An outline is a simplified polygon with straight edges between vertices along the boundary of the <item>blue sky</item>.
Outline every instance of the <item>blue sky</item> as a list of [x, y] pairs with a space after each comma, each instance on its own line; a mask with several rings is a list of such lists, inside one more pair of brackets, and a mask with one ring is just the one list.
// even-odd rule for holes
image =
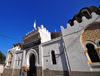
[[[40, 27], [40, 25], [45, 25], [43, 26], [51, 32], [51, 33], [55, 31], [55, 29], [60, 32], [61, 32], [60, 27], [61, 25], [66, 28], [67, 27], [66, 25], [68, 22], [68, 20], [73, 18], [74, 14], [78, 13], [83, 7], [97, 6], [98, 8], [100, 5], [100, 0], [0, 0], [0, 34], [16, 39], [18, 40], [15, 40], [0, 36], [0, 49], [5, 55], [7, 54], [7, 50], [11, 49], [14, 43], [15, 44], [21, 42], [23, 42], [22, 39], [23, 36], [34, 29], [33, 26], [34, 21], [36, 18], [36, 27]], [[19, 40], [21, 41], [18, 41]]]

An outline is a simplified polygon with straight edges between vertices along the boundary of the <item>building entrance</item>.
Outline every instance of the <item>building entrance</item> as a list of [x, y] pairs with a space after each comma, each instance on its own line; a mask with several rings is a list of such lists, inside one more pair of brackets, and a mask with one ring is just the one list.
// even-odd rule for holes
[[36, 76], [36, 68], [35, 63], [36, 59], [35, 61], [35, 56], [36, 55], [32, 54], [29, 61], [30, 65], [29, 70], [27, 74], [27, 76]]

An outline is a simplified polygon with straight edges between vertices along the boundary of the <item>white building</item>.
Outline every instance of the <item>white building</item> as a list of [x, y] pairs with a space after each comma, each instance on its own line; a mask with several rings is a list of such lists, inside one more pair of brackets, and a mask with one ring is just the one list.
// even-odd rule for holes
[[65, 29], [61, 26], [62, 35], [60, 32], [54, 32], [51, 34], [41, 24], [41, 27], [35, 30], [34, 30], [22, 37], [23, 41], [23, 43], [19, 43], [14, 45], [12, 49], [8, 50], [8, 51], [4, 68], [4, 71], [3, 76], [22, 76], [23, 72], [23, 66], [25, 66], [31, 70], [29, 72], [28, 70], [27, 76], [32, 76], [34, 72], [35, 76], [99, 76], [100, 74], [100, 8], [99, 8], [92, 6], [90, 7], [81, 9], [79, 13], [75, 14], [75, 15], [71, 21], [70, 19], [67, 25], [67, 29]]

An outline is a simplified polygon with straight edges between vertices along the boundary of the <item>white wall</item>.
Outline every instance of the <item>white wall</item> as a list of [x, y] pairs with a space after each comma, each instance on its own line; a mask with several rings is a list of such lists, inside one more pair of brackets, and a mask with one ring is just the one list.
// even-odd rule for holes
[[[54, 70], [59, 71], [57, 70], [61, 71], [65, 70], [64, 71], [68, 70], [67, 67], [66, 58], [65, 57], [63, 45], [62, 46], [63, 43], [61, 39], [59, 40], [57, 40], [57, 38], [55, 39], [54, 39], [48, 42], [43, 44], [42, 46], [42, 50], [41, 50], [43, 53], [43, 57], [42, 55], [43, 60], [42, 64], [43, 62], [43, 68], [44, 70], [49, 69], [50, 70]], [[54, 56], [56, 56], [56, 60], [57, 64], [53, 64], [52, 62], [52, 58], [51, 53], [52, 50], [54, 50], [56, 55]], [[59, 39], [60, 38], [58, 38], [58, 39]], [[60, 56], [60, 54], [61, 54], [61, 55]]]
[[95, 13], [93, 12], [91, 13], [92, 17], [91, 19], [87, 19], [87, 18], [83, 16], [82, 18], [82, 22], [80, 23], [78, 23], [75, 19], [74, 21], [74, 25], [72, 26], [69, 25], [71, 24], [67, 24], [67, 28], [65, 30], [64, 27], [61, 26], [62, 33], [64, 42], [65, 44], [66, 50], [68, 57], [68, 59], [70, 66], [71, 71], [90, 71], [90, 67], [88, 63], [88, 61], [85, 54], [84, 53], [84, 49], [81, 43], [81, 39], [80, 38], [82, 33], [86, 27], [90, 24], [94, 22], [100, 22], [100, 14], [99, 16]]
[[[14, 67], [16, 69], [21, 69], [22, 65], [22, 59], [23, 61], [22, 57], [23, 59], [22, 54], [23, 53], [17, 53], [15, 58], [14, 61], [15, 62]], [[19, 65], [18, 64], [18, 56], [20, 58]]]
[[41, 25], [41, 29], [40, 27], [39, 31], [41, 39], [41, 43], [51, 40], [51, 35], [49, 31], [47, 29], [46, 31], [46, 27], [45, 29], [43, 25]]
[[5, 66], [0, 64], [0, 73], [3, 73], [4, 67]]
[[[23, 57], [23, 50], [19, 49], [18, 50], [18, 46], [14, 47], [12, 49], [8, 50], [9, 52], [7, 54], [5, 63], [6, 63], [5, 67], [3, 68], [5, 68], [14, 69], [12, 68], [16, 69], [20, 69], [22, 67]], [[7, 67], [8, 59], [10, 53], [12, 53], [11, 66], [9, 67]], [[18, 58], [19, 56], [21, 60], [19, 62], [19, 66], [18, 63]]]

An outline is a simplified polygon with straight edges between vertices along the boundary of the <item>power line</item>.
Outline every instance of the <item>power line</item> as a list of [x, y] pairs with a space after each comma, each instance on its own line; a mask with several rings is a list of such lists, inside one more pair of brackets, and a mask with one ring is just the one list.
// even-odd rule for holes
[[[79, 32], [86, 28], [88, 26], [86, 26], [81, 29], [77, 31], [73, 32], [69, 34], [64, 35], [63, 37], [71, 35]], [[100, 16], [99, 16], [92, 22], [95, 22]], [[80, 24], [79, 27], [81, 27]]]
[[7, 44], [8, 45], [10, 46], [4, 37], [2, 37]]
[[[67, 48], [65, 48], [66, 50], [65, 52], [66, 52], [66, 54], [67, 54], [67, 49], [76, 42], [75, 41], [80, 37], [81, 34], [78, 35], [77, 37], [74, 39], [74, 41], [73, 40], [71, 44], [69, 44]], [[88, 26], [83, 27], [81, 30], [65, 35], [63, 37], [68, 36], [68, 35], [71, 35], [79, 32], [82, 31], [84, 29]], [[41, 73], [41, 75], [47, 73], [47, 71], [54, 66], [51, 65], [49, 67], [47, 67], [47, 70], [44, 71], [43, 73]], [[93, 22], [95, 22], [100, 16], [97, 17]], [[70, 63], [69, 63], [69, 66], [70, 66]], [[71, 67], [70, 70], [71, 70]], [[65, 46], [65, 45], [64, 45]], [[68, 56], [68, 55], [67, 55]], [[76, 55], [77, 56], [77, 55]], [[68, 58], [69, 59], [69, 58]]]
[[85, 7], [86, 6], [87, 6], [89, 0], [87, 0]]
[[[69, 59], [67, 53], [69, 47], [71, 47], [80, 36], [82, 34], [80, 34], [67, 46], [66, 48], [65, 46], [66, 51], [65, 50], [66, 54], [69, 66], [70, 67]], [[62, 36], [63, 37], [71, 35], [79, 32], [86, 28], [88, 26], [86, 26], [81, 29], [75, 32]], [[100, 16], [99, 16], [92, 22], [95, 22]], [[65, 45], [65, 44], [64, 42], [64, 47]], [[77, 56], [77, 55], [76, 54], [76, 56]], [[74, 55], [74, 57], [75, 57], [75, 56]], [[71, 68], [70, 69], [71, 71]]]
[[0, 34], [0, 36], [11, 39], [19, 41], [21, 41], [21, 40], [10, 37]]
[[[11, 46], [9, 44], [4, 37], [2, 37], [6, 43], [7, 46]], [[3, 51], [6, 53], [7, 55], [7, 51]]]

